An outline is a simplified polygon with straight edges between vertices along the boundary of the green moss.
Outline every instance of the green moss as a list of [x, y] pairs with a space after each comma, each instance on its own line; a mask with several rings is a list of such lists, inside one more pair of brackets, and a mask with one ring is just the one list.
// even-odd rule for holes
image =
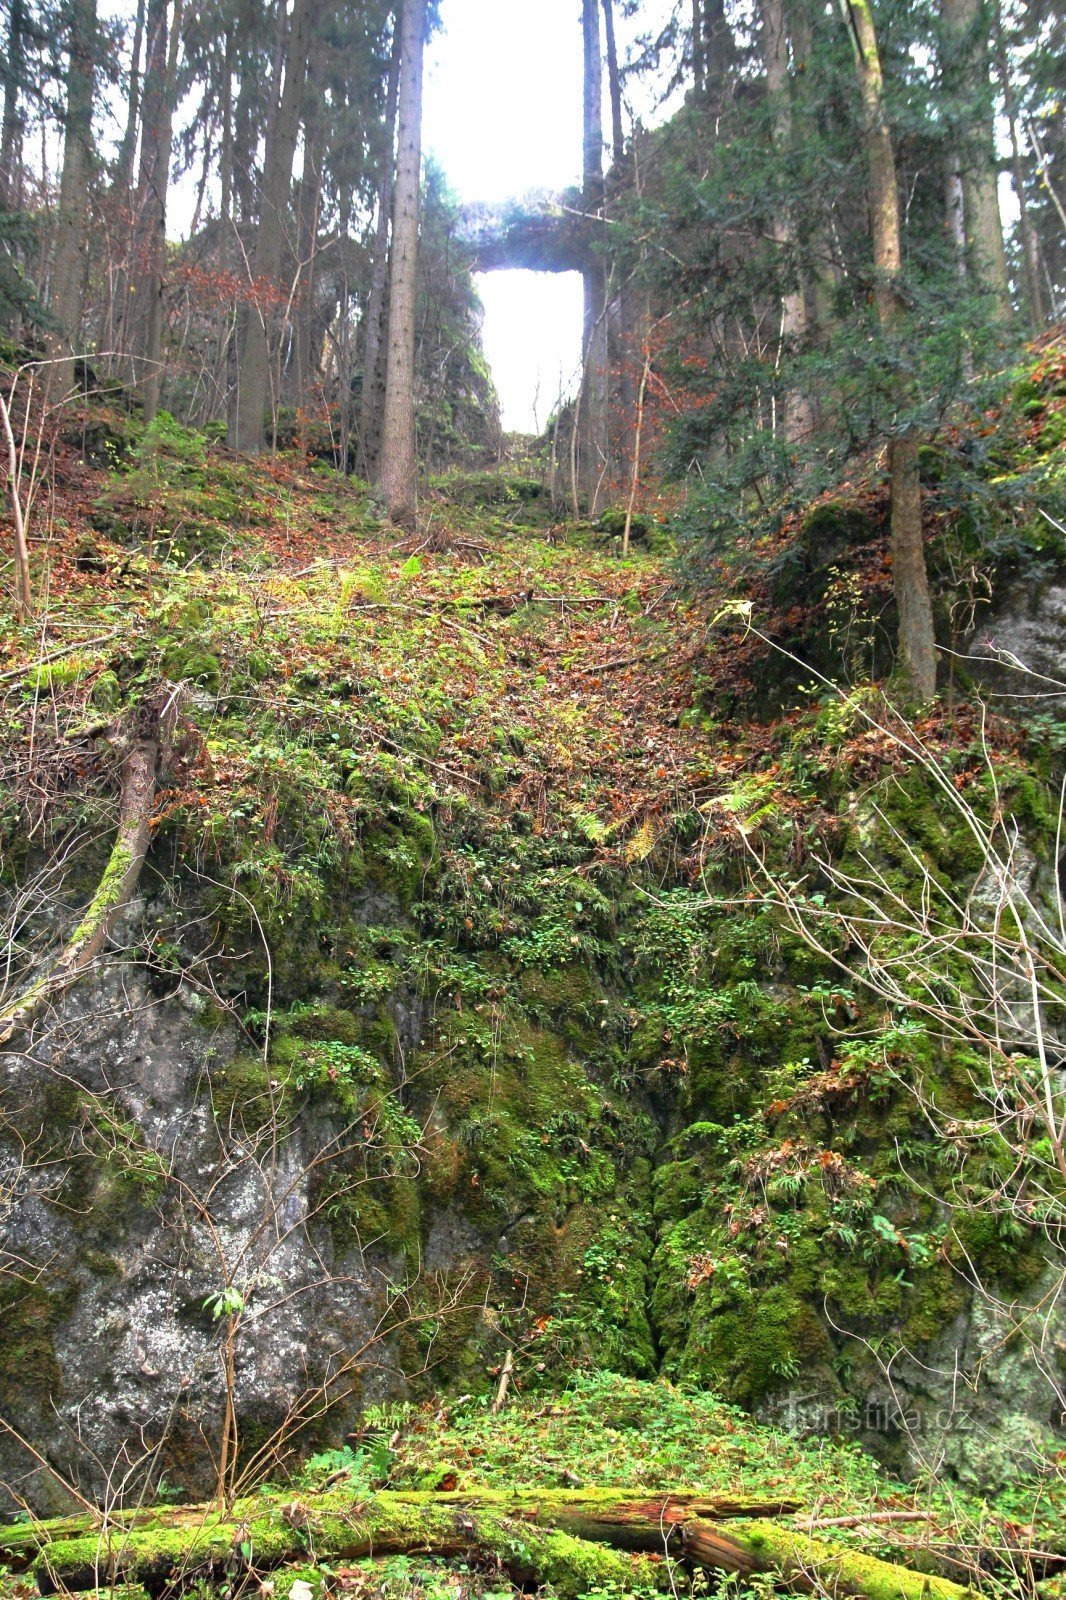
[[353, 1012], [327, 1005], [306, 1004], [288, 1012], [280, 1024], [286, 1034], [294, 1038], [309, 1041], [332, 1041], [351, 1046], [362, 1044], [365, 1032], [365, 1022]]
[[55, 1352], [54, 1335], [56, 1327], [72, 1313], [79, 1293], [73, 1284], [26, 1283], [20, 1279], [0, 1278], [0, 1324], [3, 1334], [0, 1344], [0, 1396], [4, 1409], [18, 1411], [18, 1401], [28, 1398], [44, 1402], [62, 1397], [63, 1384]]
[[196, 643], [186, 644], [177, 643], [166, 650], [162, 660], [162, 671], [170, 681], [191, 683], [211, 694], [217, 694], [221, 686], [222, 669], [218, 656], [209, 649]]
[[270, 1119], [276, 1098], [271, 1089], [272, 1068], [268, 1068], [261, 1055], [247, 1052], [228, 1059], [220, 1066], [212, 1068], [208, 1080], [212, 1109], [219, 1122], [227, 1126], [236, 1119], [247, 1128], [261, 1127]]
[[111, 713], [117, 710], [123, 701], [123, 692], [121, 684], [117, 676], [113, 671], [108, 670], [99, 674], [94, 683], [91, 695], [91, 702], [97, 710], [107, 713]]
[[394, 806], [387, 818], [377, 821], [365, 837], [363, 844], [368, 879], [393, 898], [402, 909], [410, 910], [426, 888], [434, 869], [437, 847], [436, 833], [431, 818], [413, 808]]
[[133, 861], [133, 851], [124, 843], [116, 842], [94, 896], [69, 941], [69, 948], [74, 949], [89, 944], [122, 901], [126, 885], [126, 879]]

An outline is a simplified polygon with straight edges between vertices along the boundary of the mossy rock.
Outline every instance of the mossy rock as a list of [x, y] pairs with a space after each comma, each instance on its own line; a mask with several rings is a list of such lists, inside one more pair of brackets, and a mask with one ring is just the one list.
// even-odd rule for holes
[[211, 694], [218, 694], [221, 684], [221, 665], [218, 657], [205, 647], [195, 644], [175, 644], [165, 651], [162, 664], [164, 674], [170, 681], [191, 683]]
[[366, 1029], [365, 1019], [350, 1011], [327, 1005], [308, 1005], [289, 1013], [281, 1021], [280, 1025], [285, 1034], [311, 1042], [336, 1042], [348, 1046], [364, 1045]]
[[[617, 507], [608, 507], [600, 514], [593, 526], [596, 531], [611, 538], [624, 536], [627, 517], [627, 510]], [[630, 537], [633, 542], [642, 543], [646, 541], [654, 525], [650, 518], [635, 514], [631, 520]]]
[[122, 686], [116, 673], [110, 669], [100, 674], [95, 681], [91, 694], [92, 705], [101, 712], [113, 713], [122, 705], [124, 696]]
[[54, 1345], [54, 1330], [74, 1309], [79, 1292], [73, 1284], [54, 1284], [49, 1288], [41, 1282], [29, 1283], [17, 1278], [0, 1281], [0, 1326], [4, 1330], [0, 1345], [0, 1397], [6, 1410], [13, 1401], [30, 1397], [40, 1400], [58, 1399], [62, 1393], [62, 1382]]
[[844, 560], [857, 548], [869, 543], [876, 533], [866, 512], [859, 507], [842, 502], [825, 502], [816, 506], [807, 514], [801, 529], [801, 540], [811, 569], [819, 572]]

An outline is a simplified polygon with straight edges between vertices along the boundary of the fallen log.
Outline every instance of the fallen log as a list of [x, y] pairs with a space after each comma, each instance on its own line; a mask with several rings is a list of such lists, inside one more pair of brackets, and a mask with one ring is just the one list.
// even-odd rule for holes
[[79, 1512], [55, 1519], [0, 1527], [0, 1561], [17, 1573], [28, 1569], [42, 1551], [49, 1550], [56, 1561], [56, 1547], [105, 1538], [109, 1546], [134, 1549], [133, 1536], [142, 1537], [145, 1551], [155, 1537], [172, 1544], [171, 1535], [281, 1521], [281, 1559], [288, 1559], [287, 1538], [297, 1555], [302, 1548], [303, 1530], [370, 1507], [403, 1506], [412, 1516], [427, 1506], [464, 1512], [476, 1505], [533, 1524], [561, 1528], [576, 1537], [584, 1537], [635, 1550], [663, 1551], [664, 1537], [694, 1515], [709, 1518], [783, 1516], [798, 1510], [797, 1501], [759, 1501], [743, 1496], [713, 1496], [695, 1491], [656, 1493], [638, 1489], [542, 1489], [451, 1491], [386, 1491], [364, 1503], [353, 1499], [352, 1490], [337, 1482], [302, 1501], [282, 1500], [275, 1490], [238, 1502], [227, 1519], [210, 1506], [118, 1509], [96, 1518]]
[[666, 1587], [668, 1568], [638, 1554], [626, 1554], [554, 1526], [541, 1527], [533, 1520], [510, 1514], [490, 1496], [444, 1498], [381, 1493], [362, 1503], [351, 1498], [323, 1513], [317, 1500], [313, 1509], [299, 1501], [274, 1506], [271, 1513], [238, 1504], [230, 1518], [203, 1510], [180, 1527], [105, 1528], [94, 1534], [46, 1543], [32, 1568], [41, 1594], [103, 1589], [135, 1582], [152, 1588], [179, 1587], [203, 1576], [265, 1573], [287, 1563], [327, 1559], [332, 1563], [386, 1555], [423, 1555], [466, 1560], [478, 1555], [495, 1561], [519, 1582], [550, 1583], [563, 1600], [573, 1600], [599, 1588]]
[[971, 1592], [954, 1582], [875, 1558], [854, 1547], [812, 1539], [778, 1520], [796, 1510], [794, 1503], [753, 1503], [742, 1498], [629, 1490], [472, 1489], [450, 1493], [383, 1491], [361, 1500], [339, 1487], [298, 1501], [267, 1493], [237, 1503], [229, 1514], [203, 1506], [120, 1515], [95, 1528], [87, 1517], [0, 1532], [0, 1551], [12, 1568], [33, 1571], [42, 1594], [135, 1582], [155, 1590], [199, 1576], [267, 1571], [309, 1558], [335, 1562], [389, 1554], [423, 1554], [467, 1558], [477, 1553], [495, 1560], [521, 1581], [551, 1582], [561, 1596], [576, 1596], [603, 1584], [661, 1587], [669, 1582], [669, 1555], [691, 1565], [740, 1574], [777, 1573], [797, 1587], [874, 1600], [962, 1600]]
[[696, 1517], [684, 1526], [681, 1538], [690, 1561], [702, 1566], [748, 1576], [759, 1572], [777, 1573], [799, 1588], [820, 1594], [857, 1597], [861, 1600], [958, 1600], [971, 1591], [948, 1579], [923, 1573], [869, 1555], [854, 1547], [830, 1544], [776, 1523], [740, 1523], [721, 1528]]
[[100, 953], [114, 924], [128, 904], [137, 885], [150, 840], [151, 816], [160, 772], [165, 767], [181, 700], [181, 690], [168, 685], [165, 692], [138, 708], [137, 724], [123, 764], [118, 827], [104, 874], [72, 935], [49, 971], [29, 986], [0, 1016], [0, 1047], [31, 1026], [43, 1008], [73, 983]]

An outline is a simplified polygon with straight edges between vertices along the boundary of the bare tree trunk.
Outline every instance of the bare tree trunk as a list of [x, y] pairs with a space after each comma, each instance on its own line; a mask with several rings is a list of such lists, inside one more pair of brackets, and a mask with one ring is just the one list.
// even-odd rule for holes
[[[588, 501], [590, 515], [595, 514], [598, 491], [608, 465], [608, 356], [606, 286], [606, 267], [601, 257], [590, 262], [584, 270], [583, 361], [583, 485]], [[583, 0], [584, 104], [583, 157], [584, 205], [588, 214], [602, 215], [604, 204], [602, 101], [602, 60], [599, 19], [601, 11], [595, 0]]]
[[126, 123], [115, 165], [114, 191], [128, 203], [133, 186], [141, 89], [141, 58], [145, 27], [145, 0], [137, 0], [133, 43], [131, 51]]
[[175, 724], [183, 703], [182, 690], [169, 686], [139, 708], [137, 726], [123, 765], [118, 828], [106, 868], [85, 912], [52, 969], [31, 986], [0, 1018], [0, 1045], [6, 1045], [15, 1035], [31, 1025], [46, 1004], [71, 985], [99, 955], [114, 924], [128, 904], [139, 879], [151, 836], [151, 818], [159, 773], [168, 760]]
[[230, 442], [237, 450], [258, 454], [264, 444], [264, 419], [269, 396], [270, 372], [270, 340], [274, 322], [267, 299], [279, 286], [284, 252], [286, 219], [291, 193], [293, 167], [306, 71], [312, 0], [295, 0], [290, 22], [282, 86], [280, 71], [274, 86], [274, 110], [265, 153], [261, 210], [252, 270], [255, 282], [250, 286], [255, 302], [245, 307], [238, 360], [238, 395]]
[[15, 614], [19, 621], [30, 620], [34, 614], [26, 521], [19, 483], [19, 459], [8, 404], [0, 394], [0, 420], [7, 460], [8, 491], [11, 507], [14, 537], [15, 591]]
[[692, 47], [694, 88], [697, 95], [702, 94], [705, 84], [705, 68], [703, 42], [703, 23], [702, 0], [692, 0]]
[[320, 76], [322, 45], [317, 40], [309, 53], [307, 95], [304, 125], [304, 160], [297, 200], [297, 268], [299, 279], [296, 287], [294, 320], [295, 342], [295, 402], [299, 412], [300, 448], [307, 449], [307, 413], [314, 401], [312, 380], [315, 352], [316, 251], [322, 188], [322, 156], [324, 140], [322, 118], [323, 97]]
[[[73, 0], [71, 11], [62, 175], [60, 187], [50, 307], [61, 330], [53, 346], [73, 355], [80, 342], [86, 264], [88, 189], [92, 155], [92, 118], [97, 17], [96, 0]], [[60, 392], [66, 392], [73, 384], [73, 362], [62, 362], [57, 369]]]
[[20, 210], [22, 205], [22, 171], [25, 118], [23, 99], [24, 94], [26, 13], [25, 0], [11, 0], [10, 4], [6, 52], [2, 69], [4, 104], [2, 127], [0, 131], [0, 206], [9, 211]]
[[[804, 247], [802, 265], [806, 323], [809, 343], [820, 343], [834, 323], [833, 299], [835, 283], [832, 247], [824, 209]], [[809, 70], [815, 47], [812, 21], [807, 4], [793, 4], [786, 0], [786, 19], [793, 49], [795, 72], [790, 86], [794, 111], [802, 118], [818, 110], [813, 104], [809, 80]], [[811, 399], [815, 414], [820, 410], [819, 401], [817, 395]]]
[[[767, 87], [773, 119], [774, 140], [779, 156], [786, 159], [792, 144], [793, 131], [787, 21], [783, 0], [760, 0]], [[773, 219], [772, 230], [782, 261], [784, 273], [796, 282], [782, 295], [780, 337], [785, 354], [803, 347], [807, 339], [807, 304], [797, 259], [795, 217], [787, 201]], [[784, 437], [794, 444], [810, 436], [815, 423], [814, 409], [808, 397], [800, 390], [786, 387], [784, 398]]]
[[[241, 223], [251, 224], [256, 217], [257, 197], [255, 177], [260, 118], [257, 107], [259, 75], [258, 66], [252, 69], [241, 59], [236, 47], [236, 40], [248, 38], [248, 30], [255, 25], [251, 6], [242, 7], [235, 25], [234, 67], [239, 76], [237, 97], [233, 110], [232, 207]], [[276, 91], [278, 80], [274, 78], [273, 83]]]
[[300, 186], [298, 213], [298, 245], [300, 280], [296, 303], [295, 326], [296, 351], [295, 358], [295, 402], [302, 414], [301, 429], [306, 428], [306, 413], [314, 403], [312, 376], [315, 362], [315, 344], [316, 250], [319, 212], [322, 192], [322, 127], [317, 121], [307, 131], [303, 175]]
[[615, 25], [613, 0], [603, 0], [608, 81], [612, 118], [612, 154], [615, 167], [620, 170], [624, 161], [625, 149], [620, 76]]
[[358, 436], [360, 465], [369, 482], [376, 479], [379, 463], [385, 394], [385, 327], [387, 303], [389, 240], [394, 187], [396, 127], [401, 47], [400, 31], [397, 23], [391, 53], [385, 116], [385, 144], [379, 188], [372, 277], [365, 318], [363, 374]]
[[983, 287], [992, 298], [993, 315], [998, 322], [1010, 323], [1012, 312], [998, 196], [998, 167], [995, 148], [994, 108], [989, 77], [988, 44], [989, 20], [985, 0], [941, 0], [945, 74], [965, 108], [960, 134], [960, 152], [968, 263], [975, 282]]
[[223, 55], [221, 94], [221, 125], [220, 172], [221, 193], [220, 198], [220, 215], [223, 222], [227, 223], [232, 219], [233, 203], [234, 132], [234, 114], [232, 84], [234, 61], [234, 28], [231, 22], [226, 28]]
[[132, 252], [131, 293], [131, 324], [127, 346], [135, 362], [134, 375], [142, 390], [145, 423], [149, 425], [157, 414], [161, 384], [163, 291], [166, 245], [166, 207], [172, 143], [172, 129], [183, 0], [175, 0], [168, 27], [169, 0], [149, 0], [145, 90], [142, 102], [141, 142]]
[[[875, 296], [880, 326], [889, 335], [899, 325], [903, 309], [898, 293], [902, 261], [900, 211], [894, 152], [884, 104], [882, 71], [870, 0], [841, 0], [842, 13], [852, 40], [864, 113], [874, 263], [876, 274]], [[908, 433], [894, 439], [890, 447], [891, 535], [894, 592], [899, 616], [899, 640], [902, 663], [918, 700], [931, 701], [936, 691], [936, 652], [934, 626], [924, 553], [917, 439]], [[897, 398], [902, 405], [907, 398], [901, 391]]]
[[1012, 178], [1019, 209], [1019, 229], [1023, 272], [1031, 331], [1038, 334], [1045, 327], [1047, 315], [1040, 269], [1039, 243], [1033, 226], [1026, 195], [1025, 173], [1019, 134], [1017, 108], [1011, 71], [1002, 25], [1001, 9], [997, 3], [994, 20], [997, 62], [1004, 105], [1010, 133]]
[[703, 0], [703, 45], [705, 85], [710, 105], [715, 114], [719, 114], [726, 100], [734, 54], [734, 40], [726, 14], [724, 0]]
[[393, 216], [387, 366], [380, 469], [380, 484], [389, 517], [398, 527], [413, 528], [416, 515], [417, 468], [415, 438], [415, 329], [420, 196], [423, 60], [427, 0], [404, 0], [401, 27], [401, 60], [398, 111], [398, 154]]

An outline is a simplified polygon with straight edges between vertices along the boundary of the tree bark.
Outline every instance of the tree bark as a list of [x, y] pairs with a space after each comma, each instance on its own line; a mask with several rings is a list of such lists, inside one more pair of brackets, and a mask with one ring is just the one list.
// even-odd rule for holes
[[12, 514], [15, 576], [15, 613], [19, 622], [33, 618], [34, 612], [26, 521], [19, 483], [19, 458], [8, 403], [0, 394], [0, 422], [7, 459], [7, 485]]
[[461, 1558], [477, 1548], [497, 1555], [515, 1578], [552, 1582], [560, 1596], [577, 1597], [599, 1586], [668, 1588], [671, 1574], [665, 1563], [640, 1560], [640, 1555], [671, 1553], [691, 1565], [738, 1574], [778, 1573], [800, 1588], [877, 1600], [966, 1600], [969, 1592], [954, 1582], [871, 1557], [852, 1547], [811, 1538], [771, 1519], [791, 1513], [795, 1505], [642, 1490], [469, 1490], [449, 1494], [386, 1492], [356, 1499], [348, 1489], [329, 1490], [304, 1504], [265, 1494], [235, 1505], [229, 1517], [203, 1506], [165, 1512], [113, 1514], [106, 1529], [95, 1528], [89, 1518], [70, 1518], [0, 1531], [0, 1546], [15, 1572], [33, 1566], [41, 1592], [95, 1587], [101, 1579], [157, 1583], [178, 1573], [231, 1572], [235, 1550], [251, 1545], [247, 1559], [258, 1573], [306, 1557], [308, 1528], [313, 1528], [316, 1557], [348, 1561], [372, 1555], [421, 1552]]
[[615, 167], [620, 171], [624, 161], [625, 149], [620, 77], [613, 0], [602, 0], [603, 6], [609, 93], [612, 118], [612, 154]]
[[1032, 221], [1027, 198], [1025, 172], [1019, 135], [1017, 108], [1014, 87], [1002, 24], [1001, 7], [997, 4], [995, 8], [994, 24], [997, 64], [1011, 144], [1011, 167], [1013, 183], [1019, 209], [1019, 227], [1023, 272], [1030, 329], [1036, 335], [1046, 326], [1047, 314], [1040, 267], [1039, 243]]
[[141, 89], [141, 59], [146, 19], [145, 0], [137, 0], [133, 41], [131, 51], [126, 123], [115, 165], [114, 191], [127, 206], [133, 188]]
[[941, 0], [941, 15], [944, 37], [944, 77], [954, 92], [959, 108], [959, 148], [968, 262], [973, 279], [990, 296], [993, 319], [1005, 325], [1013, 319], [998, 197], [998, 165], [995, 146], [994, 106], [989, 75], [988, 38], [991, 24], [985, 0]]
[[[582, 478], [590, 516], [596, 513], [599, 489], [609, 466], [607, 282], [606, 269], [602, 256], [595, 257], [584, 270], [582, 438]], [[589, 215], [602, 216], [605, 199], [603, 163], [602, 82], [603, 67], [600, 37], [600, 10], [597, 0], [582, 0], [583, 54], [583, 197], [585, 210]]]
[[234, 123], [234, 112], [232, 86], [235, 50], [234, 28], [232, 22], [227, 25], [224, 36], [220, 101], [221, 131], [220, 156], [220, 218], [225, 223], [231, 222], [233, 211]]
[[[80, 341], [87, 245], [88, 187], [92, 156], [92, 120], [97, 14], [96, 0], [71, 0], [70, 27], [62, 173], [60, 187], [50, 306], [61, 331], [52, 348], [73, 355]], [[57, 368], [59, 392], [67, 392], [73, 385], [74, 369], [72, 361], [61, 361]]]
[[733, 64], [734, 44], [732, 32], [726, 14], [724, 0], [703, 0], [703, 47], [705, 87], [711, 109], [717, 116], [722, 111], [730, 85], [730, 70]]
[[691, 28], [692, 44], [693, 79], [694, 89], [697, 96], [702, 94], [705, 81], [705, 72], [703, 38], [703, 19], [702, 0], [692, 0], [692, 24]]
[[[898, 285], [902, 266], [900, 211], [893, 144], [884, 105], [882, 70], [870, 0], [841, 0], [842, 11], [853, 45], [864, 114], [877, 311], [883, 332], [891, 338], [903, 316]], [[899, 617], [900, 660], [916, 699], [929, 702], [936, 693], [936, 654], [934, 624], [924, 555], [917, 439], [907, 431], [890, 444], [891, 534], [894, 591]], [[897, 385], [897, 405], [905, 407], [908, 395]]]
[[378, 473], [385, 394], [386, 320], [390, 231], [394, 189], [396, 128], [401, 47], [400, 30], [397, 22], [391, 52], [385, 111], [385, 141], [379, 187], [372, 276], [365, 318], [363, 376], [358, 433], [358, 452], [361, 469], [368, 481], [375, 481]]
[[25, 39], [27, 22], [25, 0], [11, 0], [9, 14], [6, 52], [2, 70], [4, 94], [3, 118], [0, 133], [0, 206], [9, 211], [20, 211], [22, 204], [22, 169], [25, 116], [23, 101], [25, 86]]
[[292, 176], [306, 72], [313, 0], [295, 0], [290, 20], [282, 83], [280, 64], [274, 85], [274, 102], [266, 145], [259, 224], [252, 266], [251, 303], [244, 309], [238, 359], [236, 406], [229, 441], [236, 450], [254, 454], [263, 450], [264, 424], [270, 389], [270, 344], [276, 321], [270, 301], [279, 295]]
[[386, 381], [379, 480], [389, 519], [398, 527], [411, 529], [415, 526], [417, 478], [415, 430], [415, 335], [421, 163], [422, 93], [426, 0], [404, 0], [401, 25], [401, 57], [398, 111], [398, 153], [393, 215]]
[[134, 363], [134, 378], [142, 392], [144, 422], [150, 425], [158, 411], [161, 377], [164, 272], [166, 255], [166, 212], [183, 0], [175, 0], [171, 16], [169, 0], [148, 0], [145, 86], [142, 101], [140, 154], [134, 220], [130, 282], [130, 323], [127, 347]]
[[[786, 162], [792, 145], [793, 131], [787, 21], [784, 0], [760, 0], [767, 90], [770, 99], [774, 142], [780, 161]], [[782, 295], [780, 337], [785, 357], [803, 347], [808, 336], [806, 299], [797, 259], [797, 229], [791, 205], [785, 200], [772, 221], [772, 234], [779, 251], [784, 276], [795, 281]], [[786, 385], [783, 396], [784, 436], [792, 444], [810, 437], [815, 421], [814, 409], [808, 396], [800, 390]]]
[[319, 80], [323, 46], [317, 41], [309, 53], [306, 113], [304, 120], [304, 160], [297, 198], [297, 269], [300, 275], [295, 298], [295, 400], [299, 413], [300, 449], [307, 449], [308, 414], [316, 399], [312, 380], [317, 346], [315, 308], [317, 261], [318, 222], [322, 195], [322, 162], [324, 142], [322, 85]]

